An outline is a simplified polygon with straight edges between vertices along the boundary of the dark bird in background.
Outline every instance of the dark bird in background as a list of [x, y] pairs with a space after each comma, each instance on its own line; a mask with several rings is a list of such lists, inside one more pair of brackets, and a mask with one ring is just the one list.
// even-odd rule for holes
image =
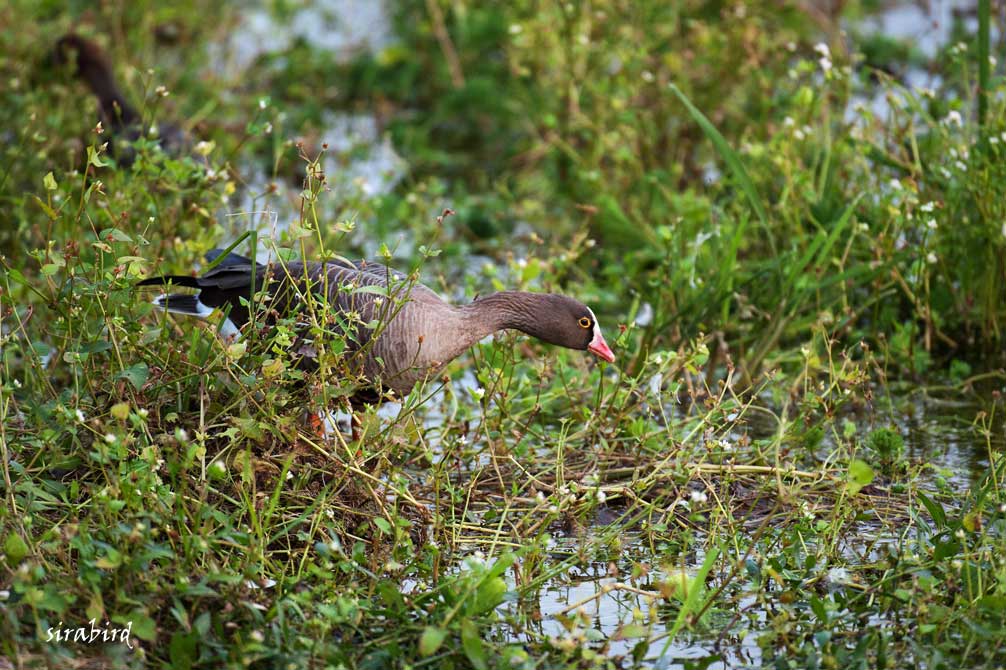
[[[565, 295], [509, 291], [484, 296], [465, 306], [451, 306], [426, 286], [379, 263], [367, 261], [288, 262], [264, 265], [232, 253], [203, 276], [172, 275], [145, 279], [138, 286], [162, 285], [199, 289], [198, 294], [163, 294], [153, 302], [165, 311], [206, 318], [218, 309], [227, 315], [220, 332], [223, 336], [238, 337], [250, 319], [253, 270], [256, 293], [267, 288], [266, 310], [281, 318], [308, 314], [311, 299], [327, 304], [327, 314], [335, 318], [331, 330], [346, 338], [344, 358], [351, 374], [363, 383], [361, 389], [349, 399], [355, 408], [380, 398], [381, 391], [390, 389], [403, 398], [421, 381], [434, 378], [450, 361], [490, 334], [507, 329], [514, 329], [548, 343], [589, 352], [610, 363], [615, 359], [603, 336], [594, 313], [584, 304]], [[293, 344], [297, 355], [310, 359], [311, 342], [301, 341]], [[216, 250], [207, 256], [212, 261], [222, 253]]]
[[[52, 60], [56, 65], [70, 67], [74, 76], [85, 83], [99, 102], [100, 120], [111, 136], [111, 152], [121, 166], [128, 166], [135, 160], [135, 152], [128, 144], [145, 134], [142, 117], [135, 107], [126, 99], [116, 82], [111, 62], [107, 55], [95, 42], [74, 33], [69, 33], [59, 39], [52, 53]], [[190, 144], [190, 139], [181, 127], [172, 122], [159, 122], [156, 140], [162, 149], [170, 155], [178, 156], [186, 152]]]

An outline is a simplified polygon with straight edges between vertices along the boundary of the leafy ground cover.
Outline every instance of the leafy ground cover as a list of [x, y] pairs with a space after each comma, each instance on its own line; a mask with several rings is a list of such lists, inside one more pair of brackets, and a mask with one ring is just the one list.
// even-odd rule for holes
[[[305, 38], [289, 40], [237, 66], [227, 55], [250, 12], [198, 1], [67, 7], [17, 1], [0, 8], [1, 154], [0, 181], [0, 465], [3, 475], [0, 650], [17, 667], [632, 667], [636, 665], [820, 667], [990, 667], [1004, 664], [1002, 337], [1004, 306], [1006, 99], [996, 43], [981, 39], [989, 7], [959, 15], [933, 54], [856, 27], [881, 8], [852, 3], [833, 16], [779, 3], [398, 3], [387, 7], [395, 39], [347, 58]], [[619, 358], [615, 367], [507, 335], [486, 343], [399, 405], [365, 414], [359, 442], [340, 431], [322, 442], [301, 421], [304, 405], [337, 405], [350, 386], [307, 379], [283, 357], [285, 330], [227, 345], [207, 326], [158, 314], [133, 284], [152, 272], [188, 271], [209, 249], [236, 241], [244, 252], [316, 258], [328, 251], [381, 257], [458, 301], [504, 287], [568, 291], [594, 307]], [[149, 126], [180, 119], [197, 141], [191, 156], [165, 157], [149, 132], [130, 167], [116, 166], [85, 89], [48, 59], [54, 39], [74, 28], [107, 46], [117, 74]], [[90, 621], [130, 628], [134, 645], [54, 643], [47, 631]], [[332, 113], [368, 117], [375, 141], [336, 141]], [[386, 141], [402, 159], [384, 175], [352, 177], [373, 147]], [[298, 3], [275, 3], [260, 11], [278, 32], [307, 10]], [[933, 427], [922, 414], [952, 406]], [[585, 585], [574, 597], [556, 598], [563, 586]], [[930, 86], [907, 85], [921, 71]]]

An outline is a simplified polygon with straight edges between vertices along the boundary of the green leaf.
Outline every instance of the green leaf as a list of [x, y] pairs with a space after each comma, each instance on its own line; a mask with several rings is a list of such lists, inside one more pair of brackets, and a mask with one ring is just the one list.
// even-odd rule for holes
[[433, 654], [439, 649], [447, 635], [447, 631], [442, 628], [431, 626], [427, 626], [424, 630], [420, 638], [419, 645], [419, 652], [422, 657], [427, 657]]
[[810, 606], [819, 623], [826, 624], [829, 620], [828, 613], [824, 603], [821, 599], [813, 595], [810, 600]]
[[488, 665], [482, 641], [477, 628], [473, 621], [469, 619], [464, 619], [461, 623], [461, 638], [463, 651], [471, 664], [476, 670], [487, 670]]
[[479, 615], [484, 614], [494, 609], [502, 603], [507, 590], [505, 581], [500, 577], [491, 577], [483, 582], [478, 588], [474, 604], [475, 605], [473, 613]]
[[78, 352], [84, 354], [90, 354], [103, 352], [112, 348], [112, 344], [107, 340], [96, 340], [83, 344], [79, 347]]
[[350, 292], [355, 293], [361, 293], [372, 294], [384, 297], [388, 297], [390, 295], [388, 287], [376, 285], [362, 285], [355, 288]]
[[381, 517], [374, 517], [372, 520], [376, 526], [380, 529], [382, 533], [387, 535], [391, 535], [392, 531], [391, 525], [385, 518]]
[[54, 221], [58, 218], [58, 214], [46, 203], [36, 196], [32, 195], [34, 199], [50, 219]]
[[740, 159], [712, 123], [699, 111], [676, 85], [668, 84], [671, 90], [685, 106], [691, 115], [726, 163], [740, 187], [745, 194], [763, 226], [768, 230], [768, 218], [762, 204], [761, 198]]
[[43, 179], [44, 186], [47, 191], [54, 191], [58, 189], [58, 186], [52, 171], [49, 171]]
[[202, 612], [195, 620], [193, 624], [193, 629], [200, 637], [205, 638], [208, 634], [211, 623], [211, 617], [209, 612]]
[[854, 494], [858, 493], [862, 488], [868, 485], [874, 480], [875, 474], [873, 469], [866, 462], [859, 459], [854, 459], [849, 463], [847, 480], [850, 492]]
[[99, 234], [99, 239], [105, 241], [111, 240], [121, 242], [132, 243], [133, 241], [131, 237], [126, 233], [115, 228], [103, 229]]
[[4, 550], [7, 562], [10, 567], [15, 567], [29, 554], [29, 547], [17, 532], [11, 532], [6, 538], [4, 544]]
[[136, 390], [140, 390], [147, 380], [149, 376], [149, 368], [146, 363], [141, 362], [123, 370], [116, 375], [116, 379], [126, 379], [133, 385]]
[[100, 592], [94, 592], [85, 611], [85, 615], [90, 619], [99, 619], [103, 618], [104, 608], [103, 600]]
[[186, 670], [191, 668], [196, 656], [197, 642], [197, 638], [194, 634], [181, 631], [177, 631], [172, 636], [169, 646], [169, 656], [172, 668], [178, 668]]
[[[668, 634], [661, 656], [666, 655], [679, 631], [688, 623], [690, 615], [705, 608], [699, 602], [705, 591], [704, 586], [708, 575], [718, 558], [720, 552], [719, 547], [715, 547], [706, 554], [703, 564], [692, 581], [692, 587], [689, 591]], [[715, 597], [713, 593], [709, 598]]]
[[624, 624], [619, 630], [616, 637], [620, 639], [645, 638], [648, 634], [647, 628], [639, 624]]
[[153, 619], [141, 610], [136, 610], [119, 621], [127, 625], [132, 623], [131, 633], [141, 639], [152, 643], [156, 638], [156, 625]]
[[962, 547], [960, 543], [955, 540], [937, 541], [934, 546], [933, 557], [936, 561], [942, 561], [957, 556], [961, 551]]
[[920, 491], [917, 494], [920, 500], [932, 518], [937, 528], [942, 530], [946, 525], [946, 513], [940, 504], [930, 498], [925, 494]]
[[104, 167], [108, 165], [108, 163], [103, 161], [98, 157], [98, 153], [95, 147], [92, 145], [87, 147], [88, 163], [95, 167]]

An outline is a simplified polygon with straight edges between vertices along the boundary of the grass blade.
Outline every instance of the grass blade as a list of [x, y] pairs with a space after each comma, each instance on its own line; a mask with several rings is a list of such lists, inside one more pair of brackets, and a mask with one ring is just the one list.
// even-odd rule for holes
[[[768, 218], [760, 196], [745, 167], [739, 157], [722, 135], [703, 113], [695, 107], [685, 94], [675, 84], [668, 84], [671, 90], [685, 106], [693, 118], [713, 144], [716, 150], [727, 165], [737, 183], [745, 194], [767, 234], [774, 253], [774, 240], [770, 232], [768, 224]], [[740, 236], [743, 231], [737, 231]]]

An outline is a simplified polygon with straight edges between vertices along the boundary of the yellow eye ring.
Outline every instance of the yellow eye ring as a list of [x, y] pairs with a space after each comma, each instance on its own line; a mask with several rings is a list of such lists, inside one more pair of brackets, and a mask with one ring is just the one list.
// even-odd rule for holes
[[589, 329], [592, 325], [591, 320], [587, 317], [581, 317], [578, 322], [580, 327], [585, 329]]

